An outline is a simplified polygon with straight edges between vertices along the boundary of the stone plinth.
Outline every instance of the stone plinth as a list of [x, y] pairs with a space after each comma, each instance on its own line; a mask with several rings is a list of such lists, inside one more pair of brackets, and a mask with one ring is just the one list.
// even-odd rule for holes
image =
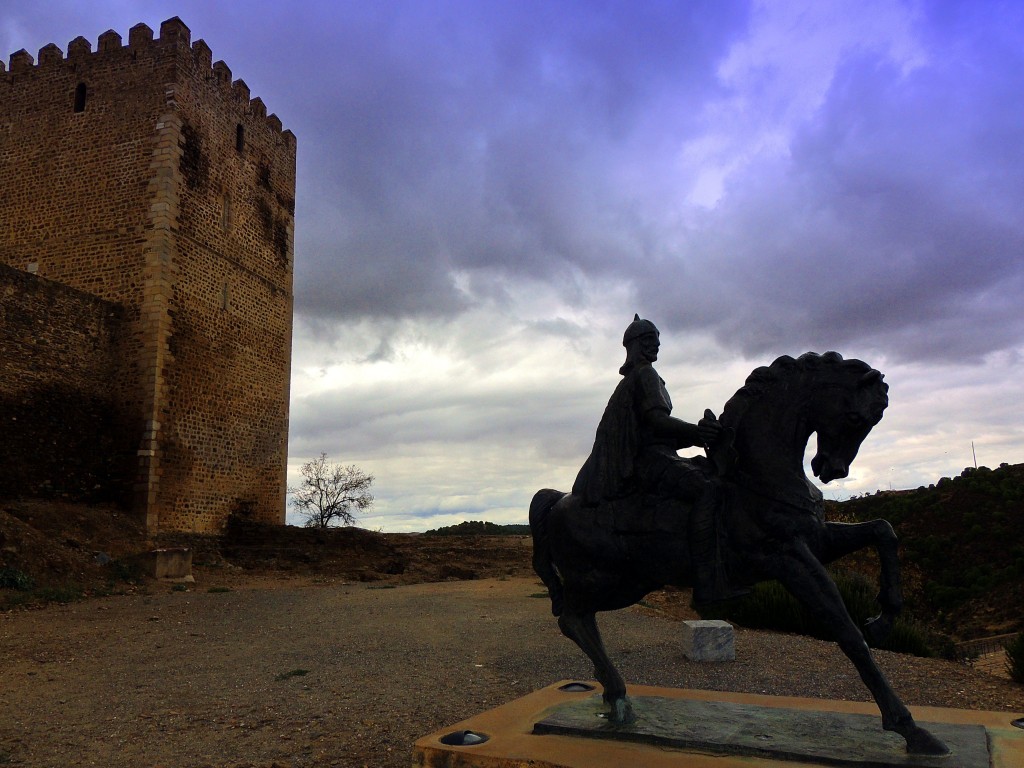
[[708, 662], [731, 661], [735, 660], [734, 629], [729, 623], [721, 620], [691, 620], [683, 622], [683, 651], [685, 656], [692, 661]]
[[[635, 765], [648, 768], [809, 768], [824, 766], [924, 768], [1019, 768], [1024, 765], [1024, 731], [1012, 725], [1022, 713], [984, 712], [925, 707], [911, 707], [917, 722], [946, 741], [954, 753], [943, 758], [907, 756], [902, 739], [882, 730], [879, 713], [873, 704], [799, 698], [631, 686], [628, 691], [640, 723], [616, 727], [600, 717], [600, 686], [592, 682], [588, 690], [562, 689], [569, 681], [563, 681], [420, 739], [414, 746], [412, 765], [422, 768], [522, 768], [618, 768]], [[648, 741], [644, 730], [655, 729], [655, 742]], [[591, 732], [587, 736], [568, 732], [576, 728]]]

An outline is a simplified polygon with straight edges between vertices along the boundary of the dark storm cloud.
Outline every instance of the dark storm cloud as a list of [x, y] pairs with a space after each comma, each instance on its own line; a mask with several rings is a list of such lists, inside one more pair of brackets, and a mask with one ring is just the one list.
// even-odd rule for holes
[[[680, 326], [711, 328], [720, 342], [754, 355], [770, 350], [821, 349], [823, 343], [868, 345], [907, 359], [973, 359], [1021, 343], [1024, 321], [1018, 308], [1024, 286], [1024, 155], [1014, 149], [1024, 145], [1024, 103], [1018, 98], [1023, 60], [1018, 24], [1009, 36], [998, 18], [965, 29], [962, 25], [929, 29], [931, 61], [905, 74], [877, 56], [855, 55], [841, 63], [820, 111], [797, 132], [788, 157], [756, 164], [732, 180], [722, 201], [689, 236], [690, 251], [668, 257], [662, 265], [682, 286], [691, 285], [698, 312], [688, 302], [672, 303], [662, 291], [664, 273], [641, 284], [641, 293]], [[697, 260], [702, 268], [686, 270]]]
[[[323, 317], [422, 317], [455, 315], [493, 288], [493, 280], [561, 275], [570, 267], [607, 269], [626, 255], [619, 241], [623, 213], [606, 169], [656, 97], [670, 87], [676, 99], [694, 98], [713, 85], [713, 65], [744, 15], [731, 3], [641, 6], [549, 3], [392, 5], [372, 18], [339, 16], [329, 45], [318, 46], [321, 76], [297, 87], [307, 93], [302, 109], [309, 113], [300, 158], [317, 180], [298, 195], [308, 223], [298, 234], [297, 249], [307, 256], [297, 269], [297, 311]], [[457, 287], [456, 273], [478, 273], [470, 283]]]
[[[672, 165], [681, 145], [730, 131], [739, 151], [758, 142], [754, 126], [744, 142], [745, 112], [726, 113], [725, 126], [702, 114], [709, 104], [764, 99], [757, 82], [744, 92], [721, 80], [718, 67], [751, 23], [746, 3], [541, 3], [418, 2], [267, 5], [251, 13], [188, 2], [111, 6], [100, 25], [76, 3], [56, 3], [48, 13], [9, 13], [3, 38], [31, 48], [112, 27], [124, 35], [137, 20], [154, 26], [176, 12], [234, 68], [300, 138], [295, 308], [326, 336], [334, 321], [454, 318], [480, 302], [507, 302], [509, 282], [525, 278], [549, 281], [569, 306], [588, 300], [574, 274], [635, 285], [639, 304], [670, 328], [710, 331], [722, 344], [749, 355], [848, 344], [885, 348], [907, 359], [978, 356], [1019, 343], [1024, 327], [1017, 305], [1024, 279], [1024, 182], [1021, 11], [1012, 4], [945, 3], [921, 5], [915, 33], [928, 58], [908, 69], [875, 46], [846, 49], [818, 110], [790, 127], [782, 154], [758, 153], [727, 176], [723, 195], [712, 208], [679, 216], [698, 168]], [[772, 77], [770, 60], [757, 76]], [[783, 86], [797, 95], [801, 82]]]
[[976, 12], [933, 18], [919, 31], [929, 59], [908, 71], [877, 50], [850, 50], [841, 59], [820, 108], [794, 127], [787, 154], [758, 157], [729, 177], [720, 203], [682, 224], [618, 184], [625, 171], [669, 191], [681, 208], [690, 178], [672, 178], [671, 153], [680, 143], [717, 129], [698, 120], [701, 105], [731, 95], [715, 78], [715, 68], [747, 23], [741, 8], [703, 7], [683, 16], [669, 5], [644, 13], [552, 10], [549, 5], [492, 8], [459, 4], [439, 7], [403, 6], [389, 13], [342, 18], [318, 50], [323, 76], [300, 87], [308, 122], [302, 145], [309, 183], [299, 200], [306, 222], [298, 233], [297, 310], [319, 318], [451, 318], [483, 300], [500, 300], [510, 279], [548, 279], [569, 305], [584, 298], [573, 293], [572, 270], [635, 284], [641, 303], [671, 327], [711, 331], [720, 342], [749, 356], [830, 346], [870, 346], [910, 359], [974, 357], [1018, 343], [1024, 328], [1015, 306], [1021, 289], [1022, 217], [1022, 101], [1017, 97], [1022, 50], [1008, 19]]

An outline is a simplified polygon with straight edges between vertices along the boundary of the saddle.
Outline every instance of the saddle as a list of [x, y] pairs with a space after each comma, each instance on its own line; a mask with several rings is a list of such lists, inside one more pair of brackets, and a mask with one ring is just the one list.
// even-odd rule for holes
[[677, 534], [686, 535], [691, 504], [681, 500], [655, 496], [638, 492], [624, 498], [602, 502], [592, 509], [592, 518], [596, 526], [622, 534], [649, 534], [654, 533]]

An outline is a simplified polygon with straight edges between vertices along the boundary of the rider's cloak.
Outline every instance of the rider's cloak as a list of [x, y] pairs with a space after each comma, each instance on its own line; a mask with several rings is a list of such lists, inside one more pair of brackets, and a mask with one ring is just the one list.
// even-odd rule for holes
[[641, 418], [643, 413], [652, 408], [660, 408], [671, 414], [672, 405], [663, 381], [649, 362], [643, 361], [624, 371], [624, 375], [611, 396], [599, 424], [591, 453], [578, 474], [571, 491], [588, 506], [625, 497], [639, 488], [638, 455], [652, 437], [642, 434]]

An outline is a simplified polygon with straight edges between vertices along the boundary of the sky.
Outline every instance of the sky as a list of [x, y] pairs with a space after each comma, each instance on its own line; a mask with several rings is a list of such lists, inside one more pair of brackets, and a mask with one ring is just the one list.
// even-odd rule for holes
[[359, 525], [386, 531], [417, 531], [470, 519], [522, 524], [533, 492], [545, 486], [568, 490], [588, 452], [623, 359], [622, 334], [635, 312], [659, 325], [662, 345], [658, 366], [680, 418], [695, 422], [707, 407], [718, 412], [751, 370], [785, 354], [832, 350], [864, 360], [885, 374], [891, 403], [845, 478], [821, 487], [827, 499], [925, 485], [973, 466], [1024, 462], [1021, 383], [1024, 359], [1024, 2], [896, 0], [537, 2], [531, 0], [258, 2], [96, 0], [91, 3], [0, 0], [0, 55], [97, 36], [179, 16], [298, 137], [295, 237], [295, 312], [289, 446], [289, 483], [298, 485], [300, 464], [320, 453], [373, 474], [376, 501]]

